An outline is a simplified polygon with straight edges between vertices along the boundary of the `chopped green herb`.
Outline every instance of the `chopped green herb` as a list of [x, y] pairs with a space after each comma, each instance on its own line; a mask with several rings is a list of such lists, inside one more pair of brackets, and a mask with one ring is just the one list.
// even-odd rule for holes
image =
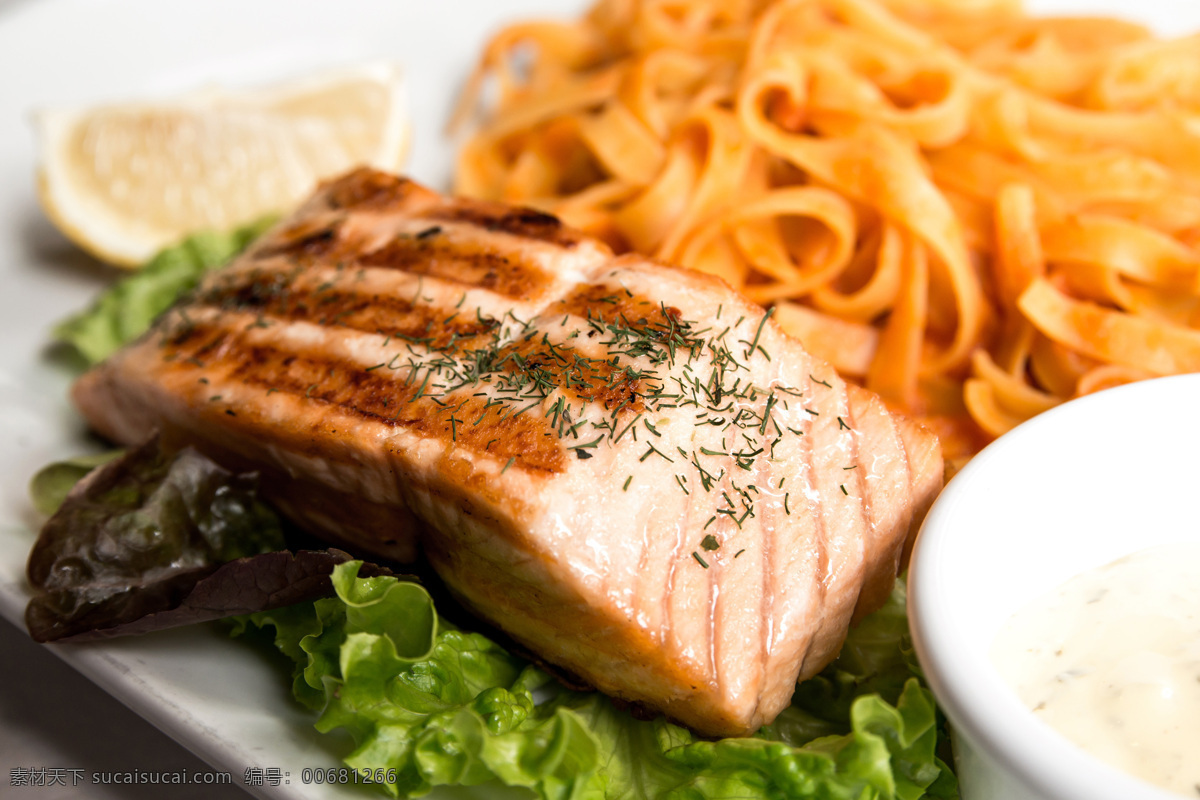
[[655, 454], [660, 456], [670, 463], [673, 463], [673, 459], [655, 448], [653, 444], [649, 444], [648, 449], [639, 459], [640, 462], [644, 462], [650, 455]]
[[600, 436], [590, 442], [584, 443], [570, 447], [568, 450], [574, 450], [578, 458], [592, 458], [591, 454], [586, 452], [586, 450], [597, 447], [603, 440], [605, 436]]

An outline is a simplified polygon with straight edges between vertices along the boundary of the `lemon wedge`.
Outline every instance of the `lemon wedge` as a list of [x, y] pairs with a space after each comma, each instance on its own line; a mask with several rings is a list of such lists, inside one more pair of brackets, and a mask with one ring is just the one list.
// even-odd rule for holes
[[236, 91], [210, 89], [166, 102], [124, 104], [78, 110], [44, 111], [35, 116], [40, 153], [39, 198], [47, 214], [70, 239], [101, 259], [122, 266], [139, 266], [161, 249], [198, 230], [228, 230], [271, 213], [288, 210], [314, 189], [317, 182], [360, 164], [398, 171], [408, 150], [409, 130], [402, 73], [394, 64], [373, 63], [261, 88]]

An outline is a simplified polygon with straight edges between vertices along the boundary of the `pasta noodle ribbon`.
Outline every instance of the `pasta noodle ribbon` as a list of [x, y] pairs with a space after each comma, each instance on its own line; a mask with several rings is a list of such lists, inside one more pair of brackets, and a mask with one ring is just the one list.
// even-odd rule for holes
[[1165, 234], [1120, 218], [1092, 216], [1080, 216], [1048, 228], [1044, 233], [1042, 241], [1049, 260], [1060, 262], [1082, 262], [1106, 266], [1123, 276], [1154, 286], [1189, 293], [1200, 275], [1200, 253]]
[[929, 266], [927, 252], [912, 235], [902, 235], [901, 291], [881, 335], [875, 358], [868, 371], [866, 385], [886, 399], [905, 407], [918, 407], [919, 367], [924, 343], [925, 319], [928, 309]]
[[585, 116], [581, 121], [581, 135], [585, 144], [589, 147], [604, 168], [616, 179], [631, 184], [638, 184], [644, 175], [658, 173], [666, 157], [666, 149], [663, 144], [623, 103], [609, 102], [597, 114]]
[[[730, 213], [725, 221], [744, 256], [759, 269], [777, 282], [779, 294], [764, 290], [759, 286], [747, 287], [751, 296], [758, 300], [773, 300], [790, 295], [801, 296], [830, 281], [849, 264], [856, 247], [856, 219], [852, 205], [835, 192], [812, 185], [774, 190]], [[764, 223], [809, 220], [827, 233], [813, 232], [813, 223], [796, 233], [797, 246], [788, 247], [784, 226]]]
[[1057, 290], [1046, 279], [1038, 279], [1024, 292], [1017, 303], [1022, 311], [1043, 334], [1065, 346], [1102, 362], [1143, 370], [1152, 375], [1167, 375], [1200, 371], [1200, 331], [1179, 327], [1105, 308], [1094, 303], [1074, 299]]
[[775, 305], [775, 320], [791, 334], [802, 341], [807, 349], [816, 356], [828, 361], [842, 375], [860, 379], [866, 375], [878, 349], [879, 333], [873, 326], [849, 321], [815, 311], [805, 306], [787, 301], [781, 301]]
[[900, 253], [899, 232], [894, 226], [885, 225], [883, 229], [862, 245], [844, 274], [849, 280], [861, 273], [871, 270], [868, 278], [852, 290], [842, 291], [836, 284], [818, 287], [812, 293], [811, 302], [815, 308], [842, 318], [867, 323], [880, 317], [891, 308], [900, 289], [902, 279]]

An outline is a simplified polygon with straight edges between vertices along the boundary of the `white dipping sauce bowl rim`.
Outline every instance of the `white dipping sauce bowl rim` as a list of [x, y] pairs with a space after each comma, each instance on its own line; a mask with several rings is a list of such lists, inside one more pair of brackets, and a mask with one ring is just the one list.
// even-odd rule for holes
[[948, 483], [924, 521], [910, 564], [908, 606], [915, 648], [931, 688], [956, 731], [966, 736], [989, 764], [1048, 800], [1179, 800], [1180, 796], [1141, 781], [1094, 757], [1064, 738], [1028, 711], [990, 662], [990, 647], [1001, 624], [1018, 609], [1077, 574], [1154, 545], [1200, 538], [1200, 374], [1155, 379], [1119, 387], [1065, 403], [1028, 421], [989, 445]]

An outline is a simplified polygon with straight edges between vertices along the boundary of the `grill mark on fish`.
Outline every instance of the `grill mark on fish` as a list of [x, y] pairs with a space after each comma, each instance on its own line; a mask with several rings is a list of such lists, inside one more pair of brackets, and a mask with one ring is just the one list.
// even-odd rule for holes
[[314, 280], [295, 279], [289, 274], [277, 272], [231, 273], [232, 280], [215, 282], [196, 295], [196, 304], [225, 310], [262, 314], [260, 326], [273, 322], [306, 322], [395, 337], [421, 344], [431, 349], [440, 350], [457, 345], [461, 347], [494, 331], [501, 323], [496, 319], [451, 308], [447, 309], [379, 292], [361, 293], [329, 283], [314, 285]]
[[551, 318], [557, 315], [570, 315], [607, 324], [632, 323], [666, 329], [672, 324], [678, 325], [683, 313], [677, 308], [668, 308], [641, 295], [636, 295], [623, 288], [601, 283], [582, 285], [568, 293], [565, 297], [551, 304], [544, 315]]
[[418, 275], [427, 275], [459, 285], [488, 290], [509, 298], [518, 299], [533, 297], [552, 284], [552, 277], [534, 263], [524, 263], [516, 254], [505, 255], [476, 242], [464, 242], [440, 232], [430, 236], [398, 236], [383, 246], [358, 258], [357, 263], [367, 266], [394, 269]]
[[573, 248], [583, 240], [583, 235], [564, 226], [558, 217], [528, 208], [514, 208], [488, 203], [443, 205], [431, 210], [424, 215], [432, 219], [466, 223], [493, 232], [500, 232], [541, 241], [567, 248]]
[[647, 389], [643, 380], [624, 368], [617, 368], [607, 361], [582, 357], [574, 348], [554, 344], [545, 336], [517, 342], [500, 348], [497, 355], [500, 361], [511, 373], [518, 370], [531, 374], [531, 381], [555, 388], [580, 400], [600, 403], [608, 412], [628, 410], [633, 413], [645, 410], [644, 399]]
[[284, 257], [295, 263], [313, 263], [326, 260], [336, 260], [347, 257], [358, 249], [358, 242], [342, 234], [343, 218], [331, 219], [313, 218], [302, 220], [273, 235], [254, 251], [254, 258], [259, 259], [275, 257]]
[[394, 211], [415, 199], [425, 198], [434, 199], [438, 196], [429, 190], [407, 179], [367, 168], [362, 168], [325, 186], [325, 199], [331, 208], [360, 211], [367, 210], [379, 212]]
[[204, 359], [223, 345], [228, 337], [228, 332], [195, 323], [186, 314], [181, 312], [177, 323], [173, 327], [163, 328], [161, 342], [165, 352], [164, 361], [171, 362], [179, 360], [190, 361], [196, 366], [204, 367]]
[[459, 446], [500, 459], [515, 458], [514, 466], [556, 474], [565, 469], [566, 453], [550, 425], [539, 413], [517, 413], [510, 404], [462, 390], [436, 400], [425, 392], [429, 385], [421, 385], [425, 368], [414, 370], [405, 362], [396, 369], [405, 369], [405, 377], [363, 369], [361, 365], [333, 357], [296, 353], [279, 347], [247, 342], [242, 334], [204, 324], [194, 324], [185, 333], [166, 342], [163, 358], [179, 368], [226, 370], [229, 380], [271, 392], [280, 392], [337, 407], [340, 412], [394, 427], [404, 427], [425, 435], [447, 437]]

